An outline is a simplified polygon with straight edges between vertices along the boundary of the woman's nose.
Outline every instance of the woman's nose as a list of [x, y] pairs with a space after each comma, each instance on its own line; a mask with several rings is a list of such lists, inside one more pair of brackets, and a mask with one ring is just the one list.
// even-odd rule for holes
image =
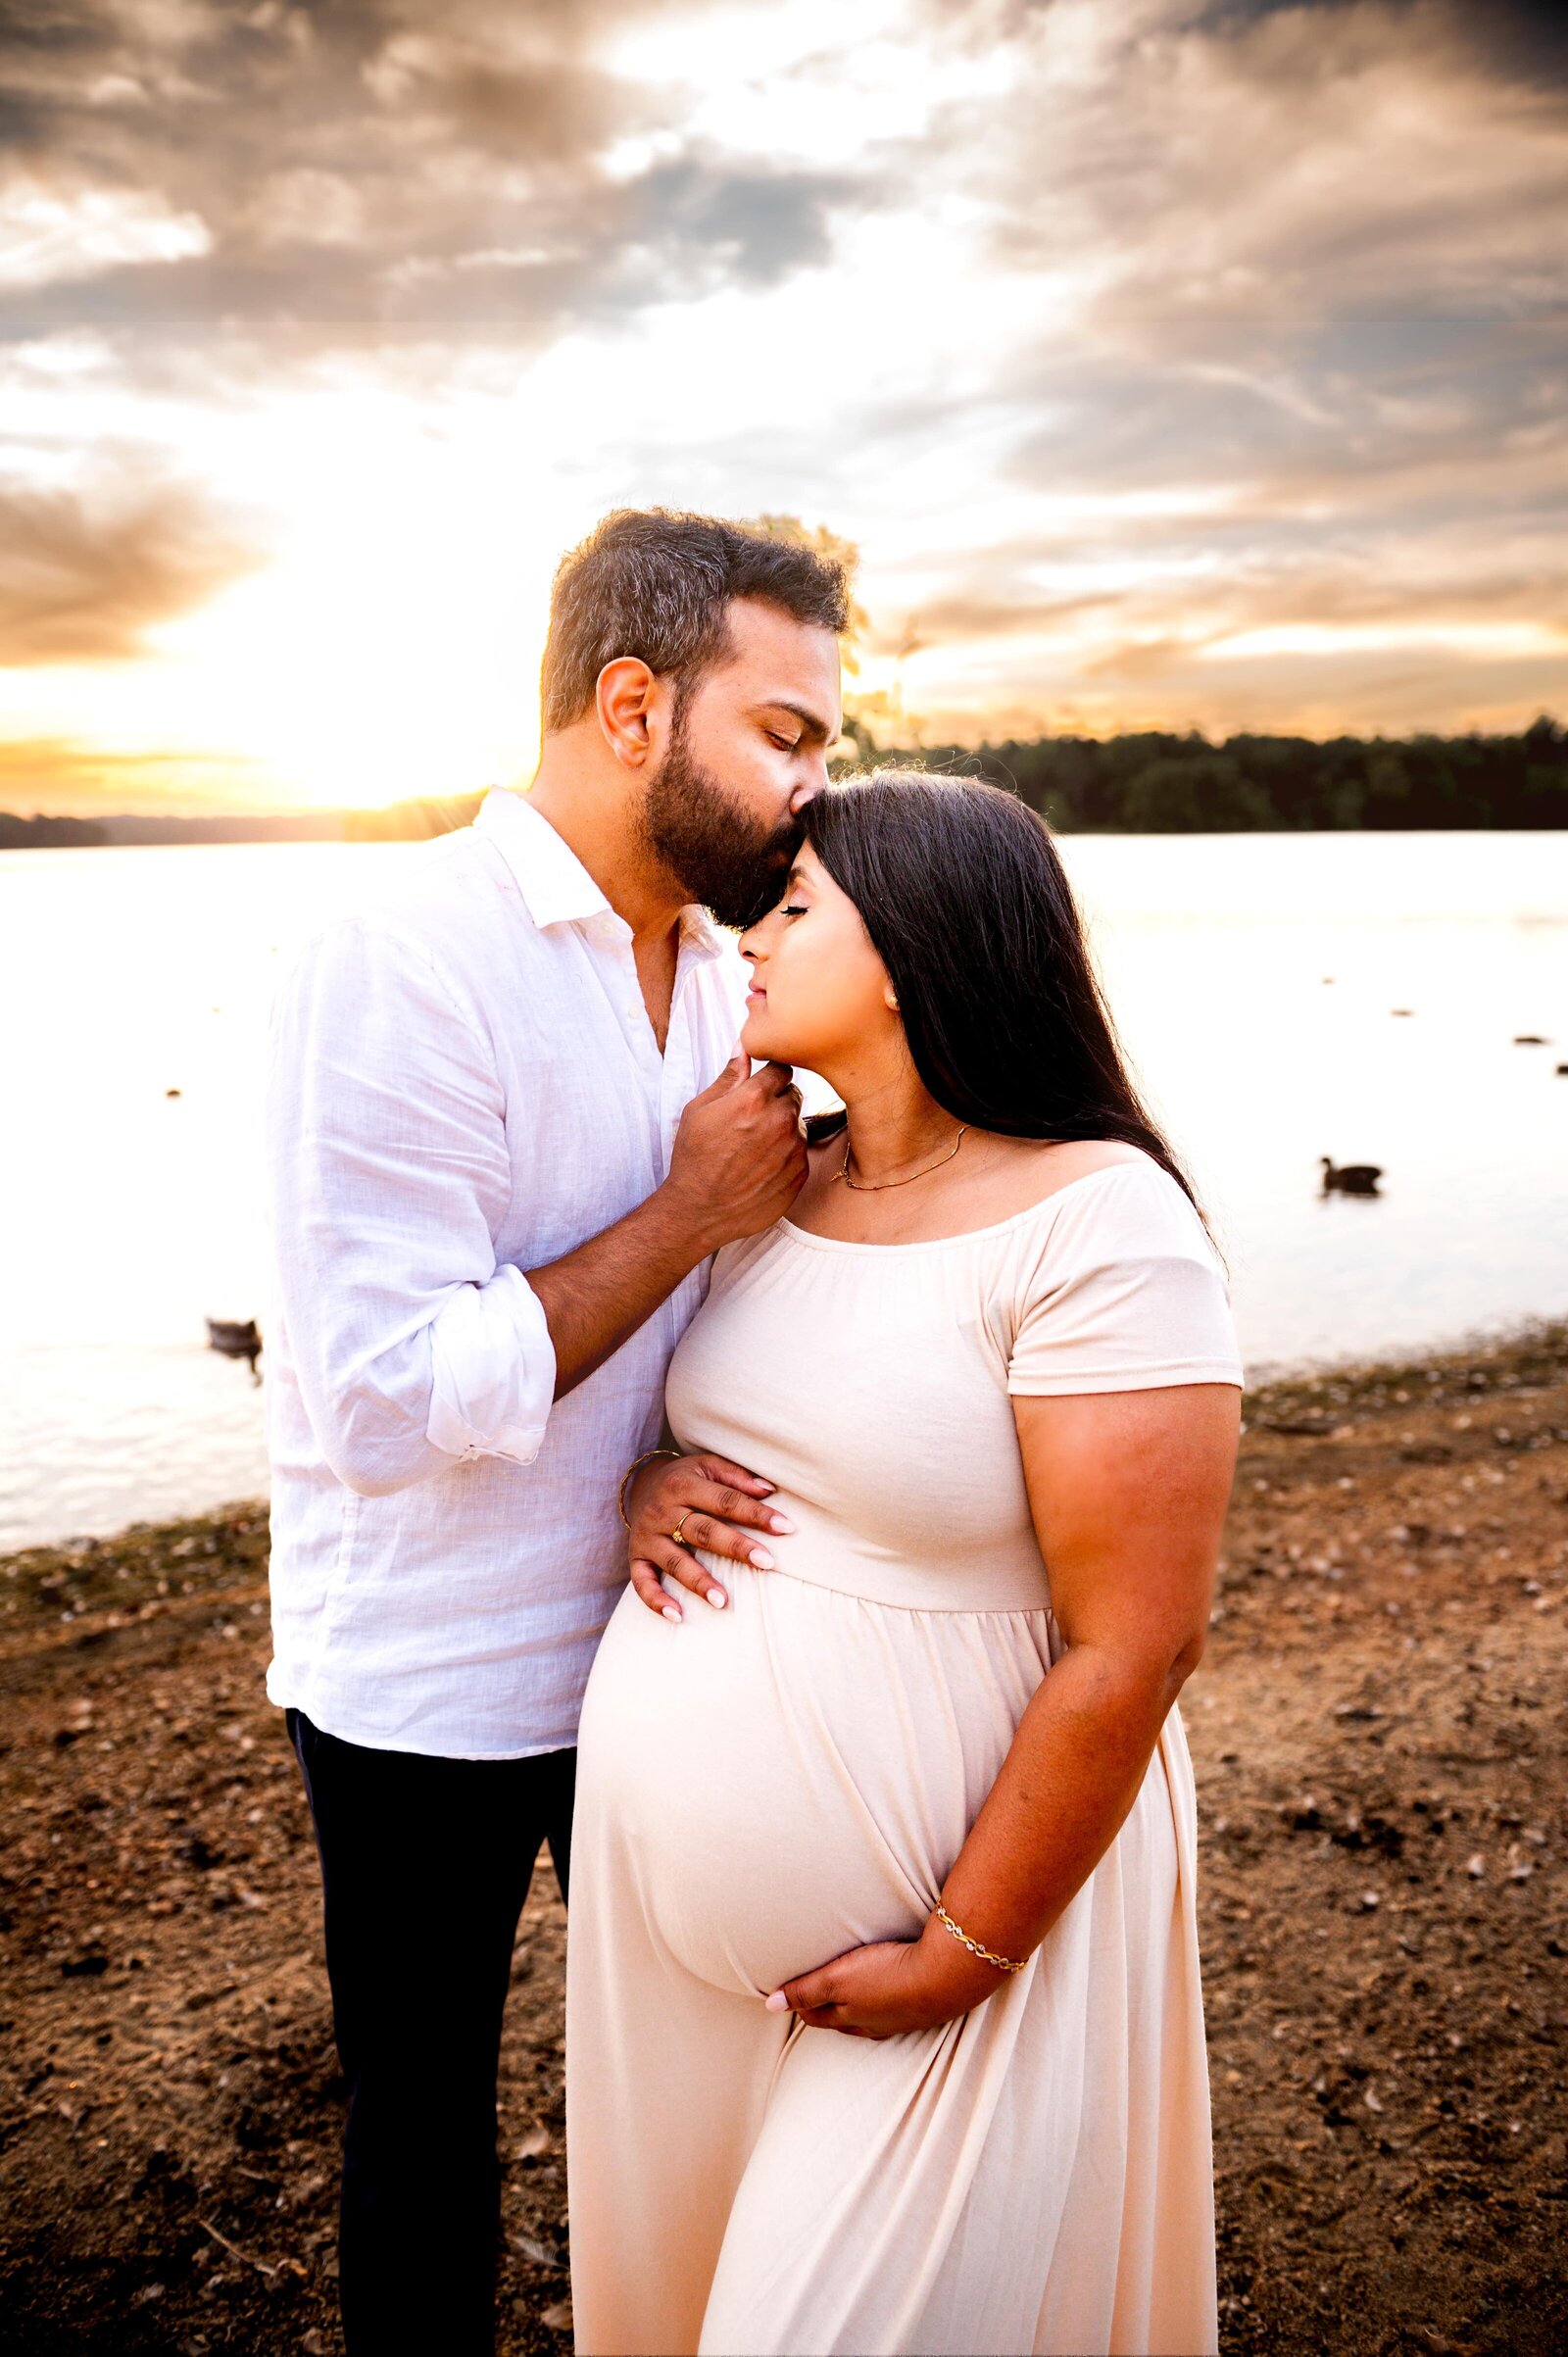
[[760, 918], [739, 938], [740, 955], [754, 966], [766, 962], [767, 945], [777, 912], [776, 907]]

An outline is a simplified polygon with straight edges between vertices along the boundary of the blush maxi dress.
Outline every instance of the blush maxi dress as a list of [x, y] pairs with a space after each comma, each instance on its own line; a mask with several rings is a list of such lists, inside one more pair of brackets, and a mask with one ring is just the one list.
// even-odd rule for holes
[[1010, 1398], [1243, 1381], [1222, 1272], [1201, 1224], [1174, 1181], [1144, 1156], [1087, 1174], [1003, 1223], [938, 1242], [877, 1247], [820, 1238], [787, 1223], [724, 1250], [668, 1375], [667, 1416], [682, 1448], [716, 1449], [771, 1478], [797, 1535], [767, 1541], [779, 1568], [767, 1574], [714, 1559], [732, 1598], [720, 1613], [687, 1596], [680, 1626], [623, 1595], [595, 1660], [580, 1734], [567, 1987], [567, 2133], [574, 2313], [583, 2357], [937, 2352], [1103, 2352], [1200, 2357], [1217, 2347], [1210, 2126], [1196, 1922], [1194, 1784], [1179, 1713], [1171, 1711], [1125, 1827], [1025, 1967], [961, 2020], [877, 2042], [810, 2029], [761, 2003], [778, 1985], [864, 1941], [917, 1937], [1038, 1685], [1063, 1650], [1026, 1494]]

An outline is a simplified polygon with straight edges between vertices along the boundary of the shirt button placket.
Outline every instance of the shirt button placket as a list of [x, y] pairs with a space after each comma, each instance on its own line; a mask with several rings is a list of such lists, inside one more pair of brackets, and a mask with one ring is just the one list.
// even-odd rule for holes
[[677, 984], [665, 1048], [661, 1097], [662, 1171], [668, 1171], [675, 1132], [683, 1109], [697, 1092], [694, 1064], [691, 1011], [685, 995]]

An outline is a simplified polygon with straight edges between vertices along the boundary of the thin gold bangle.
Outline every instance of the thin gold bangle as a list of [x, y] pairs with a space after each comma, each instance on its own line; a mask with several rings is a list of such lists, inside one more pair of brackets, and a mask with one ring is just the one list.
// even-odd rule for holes
[[628, 1488], [636, 1474], [647, 1464], [662, 1456], [678, 1459], [682, 1452], [674, 1449], [655, 1448], [638, 1456], [622, 1477], [618, 1494], [618, 1510], [623, 1524], [629, 1531], [631, 1526], [626, 1510], [626, 1496]]
[[952, 1917], [939, 1902], [934, 1911], [952, 1935], [976, 1956], [1005, 1973], [1012, 1974], [1021, 1971], [1028, 1959], [1013, 1960], [992, 1951], [970, 1937]]

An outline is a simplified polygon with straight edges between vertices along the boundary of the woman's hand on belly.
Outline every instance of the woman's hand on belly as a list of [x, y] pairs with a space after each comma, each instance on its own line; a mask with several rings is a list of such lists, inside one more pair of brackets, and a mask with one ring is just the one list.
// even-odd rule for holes
[[789, 1983], [765, 1999], [769, 2011], [795, 2010], [806, 2025], [875, 2039], [941, 2027], [968, 2012], [994, 1992], [1006, 1976], [966, 1951], [933, 1916], [919, 1940], [882, 1941], [860, 1946]]
[[661, 1582], [662, 1573], [720, 1609], [728, 1601], [726, 1592], [692, 1550], [698, 1549], [768, 1572], [775, 1561], [754, 1533], [790, 1535], [795, 1528], [788, 1518], [765, 1503], [775, 1485], [746, 1469], [710, 1453], [685, 1455], [645, 1468], [632, 1487], [628, 1512], [630, 1583], [642, 1603], [665, 1619], [681, 1619], [681, 1609]]

